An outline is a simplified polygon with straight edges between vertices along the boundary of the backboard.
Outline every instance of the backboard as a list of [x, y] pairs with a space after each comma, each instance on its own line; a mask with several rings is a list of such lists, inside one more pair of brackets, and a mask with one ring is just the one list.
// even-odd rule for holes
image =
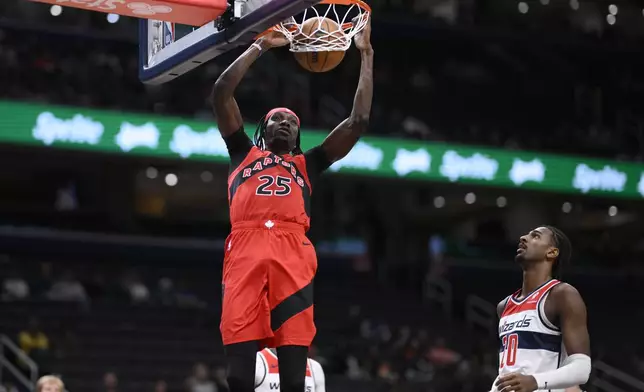
[[[226, 9], [220, 13], [219, 17], [199, 27], [181, 26], [163, 19], [159, 15], [158, 20], [150, 19], [140, 19], [139, 44], [140, 79], [146, 84], [161, 84], [169, 81], [234, 48], [250, 44], [260, 33], [282, 21], [303, 11], [319, 2], [321, 0], [229, 0]], [[154, 18], [158, 16], [147, 16]]]

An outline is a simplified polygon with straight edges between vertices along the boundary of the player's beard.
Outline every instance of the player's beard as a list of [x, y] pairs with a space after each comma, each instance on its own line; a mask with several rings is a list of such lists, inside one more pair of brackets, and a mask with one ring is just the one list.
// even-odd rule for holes
[[282, 154], [291, 152], [293, 148], [290, 144], [287, 137], [279, 136], [275, 135], [277, 136], [273, 137], [269, 146], [269, 150], [275, 153]]

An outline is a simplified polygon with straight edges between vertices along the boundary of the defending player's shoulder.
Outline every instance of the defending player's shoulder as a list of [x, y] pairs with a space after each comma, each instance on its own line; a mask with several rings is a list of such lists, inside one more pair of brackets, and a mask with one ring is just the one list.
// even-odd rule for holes
[[506, 297], [498, 303], [496, 308], [498, 317], [501, 318], [501, 317], [509, 299], [509, 295], [508, 297]]
[[258, 351], [256, 355], [255, 381], [255, 388], [263, 384], [268, 374], [268, 365], [261, 351]]
[[553, 302], [558, 312], [564, 312], [568, 310], [572, 310], [585, 311], [586, 307], [582, 297], [578, 290], [573, 286], [567, 283], [561, 282], [552, 288], [549, 297]]
[[326, 392], [326, 384], [325, 375], [322, 367], [320, 363], [312, 359], [309, 359], [309, 364], [311, 373], [314, 383], [315, 387], [314, 392]]
[[315, 375], [319, 374], [324, 375], [323, 369], [321, 364], [317, 361], [313, 359], [309, 359], [311, 370]]

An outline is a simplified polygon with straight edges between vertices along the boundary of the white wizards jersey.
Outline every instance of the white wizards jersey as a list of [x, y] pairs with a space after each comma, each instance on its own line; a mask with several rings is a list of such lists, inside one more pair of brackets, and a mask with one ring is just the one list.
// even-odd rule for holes
[[[279, 370], [277, 357], [270, 349], [265, 349], [257, 353], [255, 377], [255, 392], [280, 392], [280, 387]], [[316, 360], [308, 359], [307, 364], [305, 382], [305, 392], [325, 392], [325, 378], [320, 364]]]
[[501, 343], [499, 358], [499, 376], [515, 372], [530, 375], [554, 370], [558, 368], [565, 358], [566, 354], [563, 346], [561, 333], [560, 329], [546, 318], [544, 307], [549, 291], [561, 282], [553, 279], [542, 285], [529, 295], [520, 300], [515, 299], [520, 295], [521, 289], [508, 297], [499, 322], [499, 336]]

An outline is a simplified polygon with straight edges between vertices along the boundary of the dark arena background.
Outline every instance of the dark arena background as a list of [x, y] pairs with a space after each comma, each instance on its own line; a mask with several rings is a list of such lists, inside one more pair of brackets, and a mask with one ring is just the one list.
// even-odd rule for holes
[[[498, 371], [497, 302], [521, 286], [521, 272], [514, 260], [519, 236], [546, 222], [562, 228], [573, 242], [573, 259], [563, 278], [579, 289], [588, 307], [594, 373], [582, 390], [609, 392], [644, 391], [644, 115], [644, 2], [633, 0], [373, 0], [374, 100], [369, 130], [351, 154], [324, 174], [313, 195], [311, 238], [318, 252], [319, 268], [315, 284], [317, 335], [310, 355], [324, 366], [329, 392], [487, 392]], [[241, 50], [235, 50], [165, 85], [151, 86], [139, 82], [137, 71], [137, 24], [134, 19], [18, 0], [1, 0], [0, 5], [0, 331], [0, 391], [23, 392], [43, 374], [58, 374], [71, 392], [227, 392], [225, 362], [219, 329], [223, 243], [230, 229], [226, 187], [227, 153], [208, 102], [213, 83]], [[235, 95], [249, 128], [271, 107], [288, 106], [298, 113], [303, 123], [302, 147], [312, 147], [350, 112], [361, 59], [353, 46], [337, 69], [322, 74], [306, 73], [286, 49], [271, 50], [255, 63]]]

